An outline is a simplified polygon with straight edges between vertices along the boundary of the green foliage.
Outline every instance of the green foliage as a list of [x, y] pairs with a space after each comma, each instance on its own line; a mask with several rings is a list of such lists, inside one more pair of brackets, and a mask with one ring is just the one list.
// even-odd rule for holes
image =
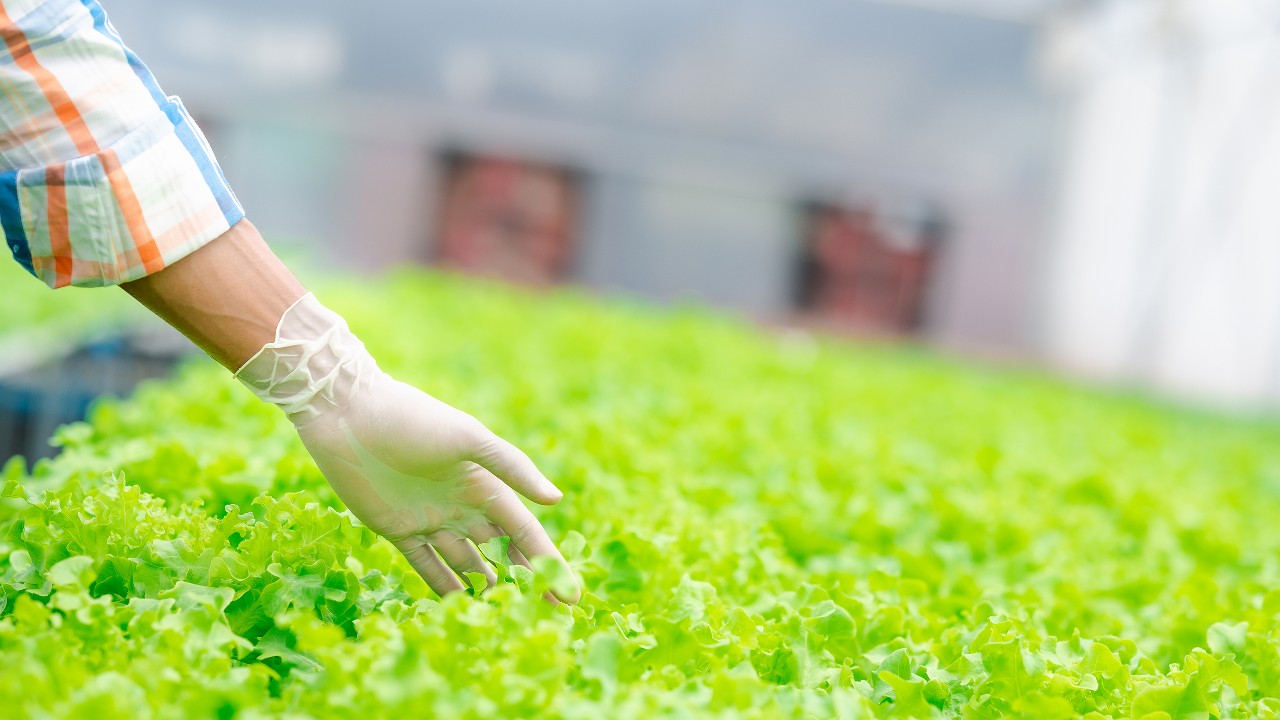
[[0, 284], [5, 300], [5, 311], [0, 313], [0, 339], [7, 335], [21, 334], [24, 342], [30, 341], [31, 337], [56, 339], [67, 335], [102, 329], [104, 325], [136, 320], [144, 314], [120, 289], [104, 289], [65, 288], [53, 293], [49, 288], [10, 259], [6, 249], [0, 247]]
[[60, 431], [63, 454], [30, 470], [15, 462], [0, 472], [0, 696], [6, 716], [123, 718], [536, 717], [591, 718], [1191, 718], [1280, 717], [1280, 427], [1215, 418], [1060, 386], [1041, 378], [977, 370], [909, 351], [860, 348], [765, 332], [689, 309], [674, 314], [567, 292], [544, 296], [408, 272], [373, 284], [348, 283], [323, 292], [390, 371], [473, 413], [528, 452], [568, 495], [559, 507], [537, 510], [585, 585], [579, 607], [553, 607], [540, 598], [560, 578], [505, 565], [503, 539], [482, 546], [502, 580], [480, 597], [434, 598], [393, 549], [343, 512], [284, 420], [208, 363], [191, 365], [170, 381], [144, 386], [131, 400], [99, 403], [89, 421]]

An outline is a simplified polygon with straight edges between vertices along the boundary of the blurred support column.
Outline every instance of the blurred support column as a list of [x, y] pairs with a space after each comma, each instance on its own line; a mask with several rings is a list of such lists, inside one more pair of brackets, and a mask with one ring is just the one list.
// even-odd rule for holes
[[1104, 0], [1067, 5], [1049, 24], [1045, 61], [1066, 110], [1063, 175], [1060, 180], [1053, 253], [1046, 266], [1043, 345], [1049, 356], [1067, 368], [1106, 379], [1140, 383], [1190, 397], [1244, 407], [1280, 406], [1280, 163], [1280, 6], [1270, 0]]

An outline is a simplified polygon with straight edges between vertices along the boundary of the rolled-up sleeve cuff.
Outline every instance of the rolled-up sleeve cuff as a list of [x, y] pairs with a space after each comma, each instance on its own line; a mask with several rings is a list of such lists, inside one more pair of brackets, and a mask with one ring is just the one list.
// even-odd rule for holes
[[152, 120], [103, 150], [43, 168], [20, 169], [0, 174], [0, 220], [8, 247], [18, 262], [51, 287], [112, 285], [138, 279], [167, 267], [222, 234], [244, 218], [244, 212], [221, 171], [204, 136], [177, 97], [169, 97]]

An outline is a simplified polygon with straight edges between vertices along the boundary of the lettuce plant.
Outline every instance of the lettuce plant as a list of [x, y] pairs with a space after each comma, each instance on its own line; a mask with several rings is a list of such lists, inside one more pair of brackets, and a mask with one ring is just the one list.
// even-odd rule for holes
[[366, 716], [629, 718], [1139, 718], [1153, 720], [1280, 716], [1280, 426], [1271, 421], [1231, 419], [1066, 385], [1028, 373], [979, 369], [912, 350], [863, 347], [769, 331], [692, 308], [667, 311], [570, 292], [539, 295], [409, 271], [379, 282], [337, 282], [322, 290], [388, 369], [473, 414], [529, 452], [568, 495], [563, 505], [538, 511], [587, 589], [578, 607], [551, 607], [540, 596], [561, 577], [504, 565], [500, 540], [480, 549], [498, 565], [500, 583], [477, 597], [434, 598], [391, 547], [345, 514], [285, 422], [209, 363], [196, 363], [122, 401], [99, 402], [88, 421], [59, 430], [60, 456], [30, 468], [18, 460], [4, 467], [0, 525], [0, 694], [6, 717], [315, 718]]

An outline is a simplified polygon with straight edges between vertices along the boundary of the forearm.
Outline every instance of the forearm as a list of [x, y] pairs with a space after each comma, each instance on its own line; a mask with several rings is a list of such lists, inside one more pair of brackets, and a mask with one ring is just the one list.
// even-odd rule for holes
[[[10, 194], [0, 202], [0, 223], [13, 256], [51, 287], [120, 285], [136, 300], [186, 335], [261, 398], [284, 410], [339, 497], [366, 526], [390, 539], [437, 594], [457, 592], [480, 575], [488, 586], [499, 580], [477, 545], [507, 534], [509, 560], [529, 566], [540, 556], [558, 564], [559, 576], [572, 580], [572, 571], [534, 515], [521, 502], [516, 492], [542, 504], [556, 504], [563, 496], [524, 453], [486, 428], [479, 420], [383, 373], [341, 317], [310, 296], [248, 221], [193, 120], [177, 100], [160, 94], [154, 80], [102, 19], [98, 2], [63, 3], [79, 14], [66, 33], [49, 33], [46, 13], [27, 13], [48, 57], [57, 58], [66, 86], [48, 69], [22, 83], [23, 72], [4, 77], [8, 99], [23, 107], [58, 107], [61, 122], [8, 154], [0, 147], [0, 166], [23, 168], [7, 172]], [[570, 582], [555, 589], [560, 600], [576, 601], [579, 592]], [[23, 27], [9, 27], [10, 33], [25, 48]], [[92, 105], [96, 111], [82, 116], [77, 108]], [[119, 101], [99, 108], [104, 97]], [[113, 222], [86, 221], [101, 215]]]
[[529, 567], [531, 558], [550, 557], [570, 582], [551, 589], [560, 600], [575, 603], [580, 595], [572, 571], [534, 515], [519, 500], [515, 491], [541, 504], [556, 504], [563, 496], [524, 453], [483, 426], [478, 420], [382, 373], [341, 317], [319, 304], [266, 245], [258, 231], [246, 220], [181, 260], [149, 276], [122, 285], [134, 298], [178, 329], [227, 368], [263, 400], [277, 404], [298, 427], [302, 441], [347, 507], [371, 529], [391, 539], [433, 590], [442, 595], [459, 591], [477, 573], [491, 586], [499, 580], [476, 546], [502, 534], [510, 536], [509, 560]]
[[242, 220], [225, 233], [180, 261], [156, 273], [120, 286], [140, 303], [184, 334], [223, 366], [235, 371], [274, 338], [277, 325], [284, 312], [307, 292], [302, 285], [266, 244], [258, 230], [247, 220]]

